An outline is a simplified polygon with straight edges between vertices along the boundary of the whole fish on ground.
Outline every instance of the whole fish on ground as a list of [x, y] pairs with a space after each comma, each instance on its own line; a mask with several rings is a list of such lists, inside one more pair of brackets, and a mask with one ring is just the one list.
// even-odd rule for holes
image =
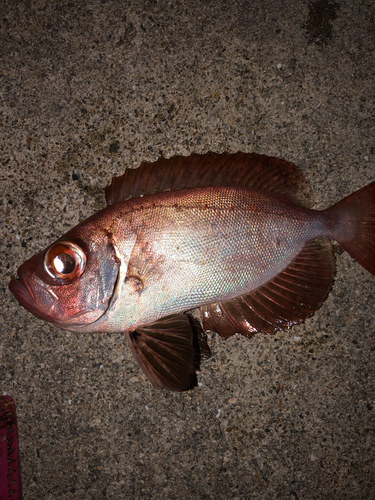
[[137, 169], [128, 169], [123, 176], [114, 178], [106, 191], [107, 207], [76, 226], [47, 248], [20, 266], [17, 278], [11, 280], [9, 287], [19, 303], [36, 316], [73, 332], [126, 333], [132, 351], [141, 367], [154, 386], [172, 390], [185, 390], [195, 385], [200, 358], [209, 355], [205, 332], [214, 331], [225, 337], [239, 333], [246, 336], [261, 332], [269, 334], [302, 322], [321, 306], [332, 286], [334, 264], [330, 238], [335, 240], [368, 271], [375, 276], [375, 181], [326, 210], [318, 211], [307, 208], [306, 188], [301, 171], [292, 162], [253, 153], [222, 154], [208, 153], [159, 160], [153, 163], [144, 163]]

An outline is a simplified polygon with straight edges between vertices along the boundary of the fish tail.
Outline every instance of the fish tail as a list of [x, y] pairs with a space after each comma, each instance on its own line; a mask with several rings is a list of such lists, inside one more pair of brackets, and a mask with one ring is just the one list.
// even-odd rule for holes
[[327, 220], [331, 230], [332, 236], [343, 248], [367, 270], [375, 276], [375, 182], [372, 183], [353, 193], [325, 211], [327, 215]]

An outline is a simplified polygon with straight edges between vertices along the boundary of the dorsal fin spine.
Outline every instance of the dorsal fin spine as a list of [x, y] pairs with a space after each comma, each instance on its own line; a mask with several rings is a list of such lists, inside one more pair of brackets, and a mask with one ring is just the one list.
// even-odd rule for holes
[[213, 163], [209, 165], [209, 166], [206, 170], [200, 181], [200, 185], [204, 185], [205, 181], [209, 174], [212, 170], [214, 167], [214, 163]]
[[133, 197], [137, 196], [140, 180], [140, 171], [139, 169], [136, 175], [135, 180], [133, 187]]
[[[197, 174], [197, 172], [198, 172], [202, 171], [197, 167], [200, 167], [207, 157], [208, 154], [204, 154], [206, 155], [201, 156], [200, 160], [196, 164], [194, 170], [193, 168], [190, 177], [188, 178], [187, 185], [193, 184], [193, 181]], [[193, 154], [188, 157], [190, 158], [194, 156], [198, 156]]]
[[171, 168], [173, 164], [173, 161], [167, 165], [167, 166], [164, 171], [162, 179], [160, 186], [160, 191], [163, 191], [167, 189], [166, 187], [165, 189], [165, 184], [169, 176]]
[[[153, 178], [155, 168], [155, 164], [154, 167], [152, 167], [149, 173], [149, 174], [146, 186], [146, 192], [150, 190], [151, 185]], [[143, 163], [141, 167], [145, 164]]]

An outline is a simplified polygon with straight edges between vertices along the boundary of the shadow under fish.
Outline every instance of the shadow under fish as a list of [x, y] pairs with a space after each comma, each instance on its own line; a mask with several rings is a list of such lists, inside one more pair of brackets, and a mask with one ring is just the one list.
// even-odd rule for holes
[[331, 289], [334, 270], [333, 254], [330, 239], [334, 239], [369, 272], [375, 275], [375, 181], [324, 211], [311, 210], [302, 171], [293, 164], [284, 160], [253, 153], [219, 154], [211, 152], [144, 163], [137, 169], [128, 169], [123, 176], [115, 177], [106, 189], [107, 207], [76, 226], [49, 247], [20, 266], [17, 278], [11, 280], [9, 287], [19, 303], [36, 316], [71, 331], [86, 333], [126, 333], [133, 354], [153, 386], [176, 391], [186, 390], [195, 385], [200, 358], [210, 354], [206, 341], [206, 332], [213, 331], [225, 338], [238, 333], [248, 337], [258, 332], [270, 334], [302, 322], [319, 308]]

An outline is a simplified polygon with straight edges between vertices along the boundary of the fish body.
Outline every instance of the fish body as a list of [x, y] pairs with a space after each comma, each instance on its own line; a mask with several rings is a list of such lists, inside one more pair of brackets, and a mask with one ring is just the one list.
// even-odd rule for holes
[[65, 235], [63, 239], [76, 238], [87, 240], [91, 233], [109, 231], [111, 243], [120, 262], [121, 279], [117, 280], [115, 297], [105, 315], [93, 324], [78, 325], [72, 328], [79, 331], [121, 332], [134, 329], [163, 317], [216, 301], [228, 300], [258, 288], [283, 270], [301, 250], [306, 241], [328, 234], [324, 224], [324, 216], [317, 212], [299, 207], [277, 196], [249, 189], [214, 187], [171, 191], [134, 199], [114, 205]]
[[[212, 153], [180, 159], [160, 160], [154, 164], [143, 164], [139, 170], [115, 179], [107, 193], [108, 206], [71, 230], [45, 251], [33, 257], [18, 269], [18, 279], [11, 281], [10, 288], [18, 301], [34, 314], [73, 332], [126, 332], [133, 353], [153, 385], [174, 390], [186, 389], [192, 385], [197, 364], [195, 335], [202, 352], [209, 352], [204, 337], [206, 331], [216, 331], [224, 337], [237, 333], [248, 335], [260, 331], [268, 333], [300, 323], [319, 307], [330, 290], [333, 273], [333, 257], [328, 237], [337, 240], [371, 272], [375, 273], [374, 255], [375, 182], [327, 210], [316, 211], [297, 204], [302, 176], [296, 167], [284, 161], [256, 155], [216, 155]], [[183, 313], [200, 307], [201, 321]]]

